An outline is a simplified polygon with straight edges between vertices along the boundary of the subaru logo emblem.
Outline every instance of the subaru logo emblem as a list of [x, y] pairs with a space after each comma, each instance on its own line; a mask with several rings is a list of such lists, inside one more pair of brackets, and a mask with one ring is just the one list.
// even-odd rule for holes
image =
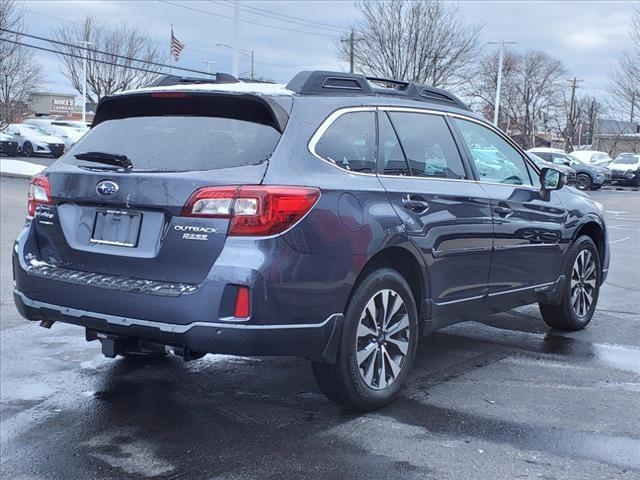
[[113, 196], [119, 191], [119, 186], [113, 181], [106, 180], [98, 183], [96, 187], [97, 193], [104, 196]]

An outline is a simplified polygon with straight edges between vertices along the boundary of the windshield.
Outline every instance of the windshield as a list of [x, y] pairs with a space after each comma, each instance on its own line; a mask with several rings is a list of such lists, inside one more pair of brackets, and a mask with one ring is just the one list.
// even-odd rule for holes
[[570, 155], [571, 159], [576, 163], [583, 165], [588, 165], [589, 163], [578, 157], [573, 155]]
[[257, 164], [265, 161], [273, 153], [281, 134], [271, 126], [247, 121], [220, 117], [188, 116], [144, 116], [109, 120], [102, 122], [89, 131], [70, 151], [70, 155], [65, 155], [65, 162], [95, 167], [95, 163], [75, 159], [74, 155], [89, 152], [101, 152], [126, 156], [131, 160], [134, 170], [159, 171], [180, 171], [209, 170]]
[[24, 132], [25, 130], [23, 129], [42, 135], [49, 135], [46, 131], [39, 127], [32, 125], [21, 125], [18, 129]]
[[640, 162], [640, 155], [620, 155], [615, 159], [614, 163], [619, 164], [635, 165], [636, 164]]

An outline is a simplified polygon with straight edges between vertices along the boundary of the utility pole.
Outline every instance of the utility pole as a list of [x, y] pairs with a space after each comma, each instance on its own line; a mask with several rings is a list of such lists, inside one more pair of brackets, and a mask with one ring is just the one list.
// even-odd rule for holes
[[352, 28], [350, 35], [349, 44], [350, 42], [350, 73], [354, 73], [354, 65], [355, 43], [355, 33], [353, 29]]
[[85, 40], [76, 42], [83, 46], [83, 53], [84, 53], [82, 57], [83, 61], [83, 87], [82, 118], [82, 122], [86, 124], [86, 104], [87, 100], [86, 96], [87, 84], [87, 67], [88, 47], [96, 44]]
[[250, 78], [253, 82], [254, 78], [254, 50], [251, 50], [251, 63]]
[[234, 27], [233, 50], [233, 62], [232, 75], [238, 79], [239, 73], [239, 58], [240, 54], [239, 39], [240, 17], [240, 0], [236, 0], [234, 3]]
[[631, 98], [630, 118], [630, 122], [633, 122], [634, 120], [634, 113], [635, 107], [636, 93], [632, 91]]
[[507, 44], [516, 44], [517, 42], [508, 41], [500, 40], [501, 41], [489, 42], [489, 44], [500, 44], [498, 67], [497, 79], [496, 88], [496, 93], [494, 111], [494, 118], [493, 122], [496, 127], [498, 126], [500, 105], [501, 88], [505, 46]]
[[570, 122], [571, 127], [570, 132], [571, 138], [570, 140], [572, 144], [575, 131], [574, 117], [575, 111], [575, 95], [578, 83], [582, 82], [584, 80], [579, 80], [575, 77], [570, 81], [572, 90], [571, 92], [571, 96], [569, 110], [568, 122]]
[[341, 42], [349, 42], [349, 55], [350, 73], [355, 73], [355, 49], [357, 42], [362, 39], [356, 37], [356, 32], [352, 29], [348, 38], [349, 39], [341, 39]]

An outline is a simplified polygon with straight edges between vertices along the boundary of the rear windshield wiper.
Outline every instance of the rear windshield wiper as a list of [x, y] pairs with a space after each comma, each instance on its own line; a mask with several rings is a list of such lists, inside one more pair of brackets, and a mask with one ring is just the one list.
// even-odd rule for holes
[[133, 168], [133, 165], [126, 155], [121, 155], [102, 152], [85, 152], [74, 155], [76, 159], [122, 167], [128, 169]]

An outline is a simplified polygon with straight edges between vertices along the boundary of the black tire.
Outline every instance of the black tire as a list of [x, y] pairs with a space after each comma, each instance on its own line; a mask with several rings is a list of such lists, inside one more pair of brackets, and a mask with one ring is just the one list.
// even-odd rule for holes
[[[332, 364], [312, 362], [313, 373], [320, 389], [329, 399], [352, 410], [376, 410], [390, 403], [396, 396], [406, 381], [416, 353], [419, 330], [416, 304], [411, 289], [404, 278], [395, 270], [384, 268], [372, 272], [363, 279], [356, 288], [346, 309], [342, 335], [336, 362]], [[366, 337], [359, 336], [361, 319], [370, 319], [364, 311], [371, 300], [378, 307], [386, 291], [391, 291], [392, 297], [387, 297], [387, 305], [394, 305], [388, 309], [393, 311], [399, 296], [403, 304], [395, 314], [391, 315], [386, 327], [382, 328], [379, 336], [372, 335], [363, 343], [358, 343]], [[357, 345], [364, 345], [359, 352], [372, 351], [360, 365], [368, 362], [369, 367], [362, 368], [376, 370], [368, 382], [373, 382], [378, 375], [377, 388], [366, 383], [357, 360]], [[400, 349], [395, 350], [399, 333], [403, 331], [401, 340], [406, 352], [403, 357]], [[398, 373], [394, 372], [391, 366], [391, 355], [395, 355], [393, 365], [401, 367]], [[408, 324], [392, 334], [393, 327]], [[378, 362], [379, 357], [384, 364]]]
[[580, 190], [586, 190], [590, 189], [592, 184], [592, 180], [590, 176], [589, 175], [584, 173], [581, 173], [577, 175], [576, 180], [576, 187]]
[[[590, 236], [582, 235], [572, 244], [567, 253], [565, 271], [566, 280], [562, 295], [562, 302], [558, 305], [540, 303], [539, 308], [545, 322], [552, 328], [565, 331], [574, 331], [583, 329], [590, 323], [596, 307], [601, 283], [601, 262], [597, 248]], [[578, 314], [575, 307], [576, 303], [572, 301], [572, 297], [575, 292], [580, 295], [579, 289], [591, 281], [589, 276], [584, 275], [585, 281], [579, 280], [577, 286], [572, 288], [572, 281], [575, 277], [574, 270], [578, 258], [584, 251], [589, 253], [594, 262], [595, 270], [593, 277], [595, 284], [592, 290], [588, 287], [592, 297], [591, 303], [582, 316]], [[589, 298], [585, 294], [584, 299]], [[578, 297], [578, 302], [582, 301]]]
[[25, 142], [22, 147], [23, 153], [25, 156], [30, 157], [34, 156], [34, 150], [32, 144], [29, 142]]

